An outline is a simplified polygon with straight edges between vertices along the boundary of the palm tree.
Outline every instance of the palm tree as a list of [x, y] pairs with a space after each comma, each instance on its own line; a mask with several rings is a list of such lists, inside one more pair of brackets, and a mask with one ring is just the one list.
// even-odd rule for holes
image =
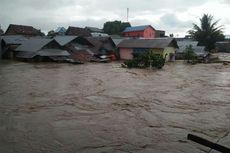
[[201, 22], [200, 28], [197, 24], [193, 24], [193, 29], [188, 32], [192, 37], [194, 39], [198, 41], [200, 46], [205, 46], [206, 48], [206, 50], [210, 51], [210, 50], [215, 48], [215, 44], [217, 41], [221, 41], [224, 40], [224, 36], [222, 30], [223, 30], [223, 26], [222, 25], [218, 26], [218, 24], [219, 20], [213, 22], [213, 16], [208, 14], [204, 14], [202, 18], [200, 18], [200, 24]]

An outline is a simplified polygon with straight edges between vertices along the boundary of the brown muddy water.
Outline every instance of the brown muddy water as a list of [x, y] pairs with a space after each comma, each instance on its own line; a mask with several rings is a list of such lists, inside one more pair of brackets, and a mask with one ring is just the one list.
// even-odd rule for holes
[[230, 147], [229, 137], [230, 127], [230, 65], [214, 64], [207, 64], [187, 65], [182, 62], [168, 63], [163, 70], [153, 70], [125, 69], [120, 67], [120, 63], [74, 65], [49, 63], [37, 64], [1, 61], [0, 64], [0, 153], [105, 153], [109, 152], [118, 153], [150, 153], [154, 152], [159, 153], [174, 153], [206, 152], [210, 151], [210, 149], [194, 143], [186, 139], [188, 133], [192, 133], [216, 142], [217, 141]]

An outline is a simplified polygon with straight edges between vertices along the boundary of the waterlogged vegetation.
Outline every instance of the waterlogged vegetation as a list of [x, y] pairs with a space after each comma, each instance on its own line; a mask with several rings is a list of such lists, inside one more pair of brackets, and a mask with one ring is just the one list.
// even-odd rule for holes
[[129, 68], [146, 68], [151, 67], [160, 69], [164, 66], [165, 62], [165, 60], [162, 55], [149, 52], [147, 53], [139, 54], [140, 55], [135, 55], [135, 56], [133, 59], [127, 60], [123, 63]]

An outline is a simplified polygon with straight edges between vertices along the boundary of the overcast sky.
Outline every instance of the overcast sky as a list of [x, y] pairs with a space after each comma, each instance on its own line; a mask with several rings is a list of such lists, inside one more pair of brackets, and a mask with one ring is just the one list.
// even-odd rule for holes
[[129, 21], [133, 26], [150, 24], [155, 28], [161, 30], [165, 30], [168, 34], [172, 33], [176, 36], [184, 36], [188, 30], [192, 28], [192, 23], [199, 23], [199, 19], [204, 13], [208, 13], [214, 16], [216, 20], [220, 19], [220, 24], [224, 25], [224, 30], [225, 34], [230, 34], [230, 0], [0, 0], [0, 23], [4, 31], [10, 23], [27, 25], [31, 25], [42, 30], [42, 31], [46, 32], [50, 30], [55, 29], [59, 26], [63, 26], [67, 28], [69, 25], [81, 27], [92, 26], [102, 28], [104, 23], [103, 22], [117, 20], [126, 21], [126, 9], [129, 8]]

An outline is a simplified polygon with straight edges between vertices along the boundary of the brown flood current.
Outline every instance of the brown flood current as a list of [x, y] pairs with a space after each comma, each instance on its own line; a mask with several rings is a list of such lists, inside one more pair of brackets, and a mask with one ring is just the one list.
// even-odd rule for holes
[[178, 153], [203, 152], [208, 152], [210, 149], [194, 143], [186, 139], [188, 133], [192, 133], [207, 138], [212, 141], [221, 143], [230, 147], [230, 65], [216, 64], [207, 64], [187, 65], [182, 62], [169, 63], [161, 70], [125, 69], [120, 67], [121, 63], [93, 64], [76, 65], [48, 63], [36, 64], [17, 62], [0, 61], [0, 153], [104, 153], [108, 152], [119, 153], [148, 153], [153, 152], [160, 153], [164, 152], [167, 153], [174, 152]]

